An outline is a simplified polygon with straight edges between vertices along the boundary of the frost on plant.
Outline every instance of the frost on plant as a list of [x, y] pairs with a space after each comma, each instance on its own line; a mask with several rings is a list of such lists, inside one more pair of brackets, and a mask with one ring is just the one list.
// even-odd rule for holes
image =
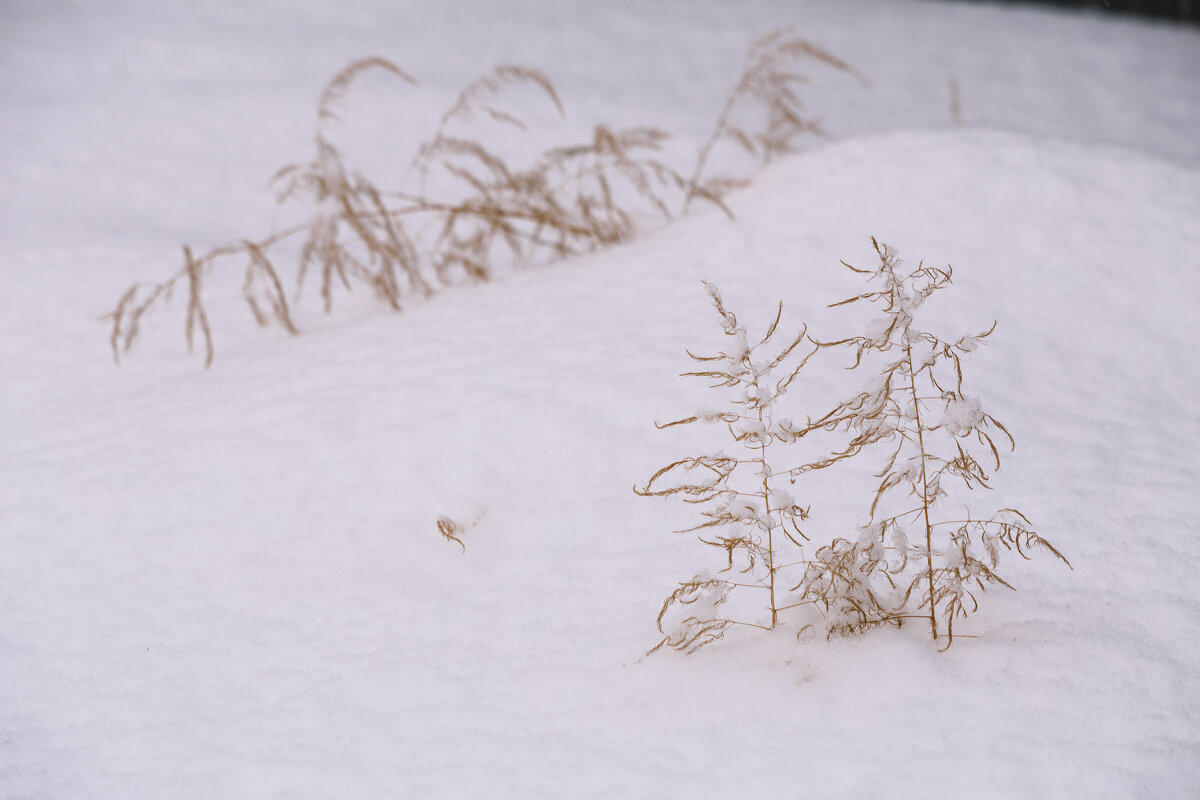
[[[684, 375], [707, 379], [712, 387], [730, 394], [723, 410], [701, 410], [688, 417], [656, 427], [704, 423], [724, 427], [734, 454], [718, 451], [682, 458], [658, 470], [643, 487], [634, 487], [641, 496], [677, 496], [701, 509], [699, 523], [680, 532], [696, 532], [701, 542], [720, 551], [724, 566], [717, 575], [704, 574], [682, 583], [665, 601], [657, 622], [663, 638], [654, 650], [666, 646], [689, 652], [718, 639], [732, 626], [746, 626], [768, 630], [776, 628], [780, 612], [799, 604], [784, 601], [779, 571], [803, 564], [802, 541], [808, 538], [800, 527], [809, 512], [791, 493], [793, 471], [775, 466], [769, 451], [776, 445], [793, 443], [807, 432], [779, 414], [777, 404], [804, 367], [822, 347], [808, 339], [806, 327], [781, 347], [768, 349], [777, 332], [782, 315], [782, 304], [764, 336], [752, 345], [746, 329], [728, 309], [715, 285], [703, 284], [716, 307], [728, 345], [716, 355], [688, 355], [702, 366]], [[735, 593], [759, 593], [760, 601], [736, 604], [748, 619], [728, 611]], [[784, 550], [790, 550], [796, 558], [784, 558]]]
[[856, 451], [877, 446], [887, 452], [870, 507], [870, 525], [853, 549], [864, 548], [890, 564], [887, 575], [901, 576], [901, 592], [894, 617], [927, 619], [933, 639], [953, 643], [954, 622], [978, 610], [978, 593], [995, 584], [1012, 588], [997, 572], [1004, 551], [1015, 551], [1023, 557], [1040, 549], [1069, 564], [1059, 551], [1037, 533], [1023, 513], [1008, 507], [983, 520], [966, 513], [949, 518], [939, 515], [941, 503], [953, 489], [990, 489], [988, 471], [1000, 468], [1000, 443], [1013, 447], [1013, 438], [1001, 423], [985, 411], [980, 399], [964, 393], [962, 359], [990, 337], [995, 327], [948, 342], [915, 326], [915, 314], [929, 296], [950, 283], [952, 270], [921, 265], [905, 274], [894, 251], [872, 239], [881, 264], [873, 271], [845, 265], [879, 287], [832, 305], [837, 306], [863, 301], [878, 305], [881, 313], [860, 336], [826, 344], [854, 348], [854, 367], [879, 363], [879, 371], [857, 396], [822, 421], [828, 428], [852, 431]]

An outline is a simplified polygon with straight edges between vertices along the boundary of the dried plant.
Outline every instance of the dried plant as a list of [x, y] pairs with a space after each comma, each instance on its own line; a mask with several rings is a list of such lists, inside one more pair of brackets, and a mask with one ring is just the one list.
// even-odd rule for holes
[[[954, 623], [976, 612], [980, 595], [990, 584], [1013, 588], [998, 572], [1003, 552], [1014, 551], [1025, 560], [1039, 549], [1071, 566], [1016, 508], [1004, 508], [987, 517], [940, 513], [953, 488], [991, 489], [989, 471], [1000, 469], [1000, 444], [1016, 445], [1008, 430], [964, 390], [963, 359], [986, 341], [997, 326], [949, 342], [914, 326], [915, 313], [933, 293], [951, 284], [952, 270], [921, 265], [906, 273], [894, 250], [872, 239], [880, 264], [874, 271], [843, 265], [880, 286], [831, 306], [873, 302], [882, 311], [863, 335], [825, 342], [808, 335], [806, 329], [769, 359], [757, 355], [778, 330], [783, 304], [762, 340], [753, 346], [714, 286], [705, 283], [732, 346], [714, 356], [689, 355], [704, 367], [684, 375], [710, 379], [713, 388], [737, 390], [726, 411], [703, 411], [657, 428], [703, 422], [723, 424], [746, 453], [732, 456], [722, 451], [680, 459], [658, 470], [636, 493], [645, 496], [676, 496], [701, 507], [702, 522], [681, 532], [700, 531], [700, 541], [723, 552], [724, 568], [683, 581], [666, 599], [656, 621], [663, 638], [651, 652], [667, 647], [690, 652], [719, 639], [734, 625], [775, 630], [783, 611], [803, 606], [819, 615], [801, 628], [801, 632], [822, 625], [828, 636], [853, 634], [914, 619], [928, 623], [931, 637], [945, 649], [955, 641]], [[800, 528], [810, 512], [779, 485], [785, 476], [792, 485], [808, 473], [881, 449], [886, 453], [869, 506], [868, 521], [852, 538], [838, 537], [806, 557], [807, 532]], [[862, 390], [824, 415], [797, 424], [781, 417], [778, 402], [800, 372], [820, 351], [848, 349], [855, 354], [850, 369], [879, 368]], [[793, 444], [819, 431], [843, 436], [840, 446], [797, 467], [781, 468], [771, 446]], [[740, 614], [729, 611], [730, 599], [746, 589], [766, 592], [765, 609], [741, 603]], [[783, 572], [800, 568], [800, 578], [783, 583]]]
[[[792, 69], [797, 61], [808, 59], [848, 74], [865, 83], [865, 77], [851, 65], [812, 43], [793, 34], [790, 28], [779, 28], [752, 42], [748, 49], [743, 74], [728, 95], [709, 136], [700, 149], [683, 205], [684, 214], [695, 197], [724, 195], [731, 189], [745, 184], [745, 179], [724, 177], [703, 178], [713, 151], [721, 141], [730, 141], [762, 165], [783, 154], [798, 150], [798, 140], [808, 135], [829, 139], [818, 119], [807, 115], [795, 87], [809, 82], [809, 77]], [[756, 125], [740, 121], [745, 107], [756, 109], [760, 117]]]
[[464, 526], [452, 519], [443, 515], [438, 518], [437, 525], [439, 532], [446, 541], [459, 544], [465, 554], [465, 544], [460, 537], [465, 531]]
[[235, 255], [246, 258], [242, 293], [257, 323], [267, 325], [273, 320], [291, 334], [297, 333], [279, 271], [269, 255], [271, 248], [283, 241], [306, 233], [296, 280], [299, 290], [311, 264], [318, 264], [321, 275], [321, 293], [327, 310], [331, 307], [334, 282], [339, 282], [349, 290], [351, 279], [367, 281], [394, 308], [399, 308], [400, 274], [406, 275], [413, 287], [428, 293], [428, 285], [419, 277], [414, 250], [392, 212], [383, 205], [379, 191], [361, 175], [346, 172], [340, 151], [329, 139], [327, 124], [338, 121], [337, 106], [356, 78], [369, 69], [382, 69], [411, 83], [414, 79], [383, 58], [368, 58], [350, 64], [331, 79], [320, 96], [314, 138], [316, 154], [308, 163], [286, 165], [273, 176], [280, 205], [303, 196], [313, 204], [309, 221], [278, 231], [256, 242], [246, 239], [213, 249], [196, 259], [185, 245], [185, 267], [159, 284], [134, 284], [105, 318], [111, 322], [110, 342], [115, 360], [130, 349], [140, 333], [140, 324], [147, 311], [161, 301], [169, 300], [177, 284], [187, 281], [189, 303], [186, 331], [190, 350], [197, 321], [204, 338], [206, 367], [211, 365], [215, 349], [202, 300], [203, 278], [216, 262]]
[[[501, 248], [512, 263], [578, 254], [627, 239], [633, 233], [635, 218], [643, 209], [671, 219], [665, 192], [684, 193], [686, 179], [654, 156], [668, 135], [651, 127], [612, 131], [599, 125], [588, 144], [550, 149], [525, 168], [515, 167], [477, 141], [454, 133], [456, 122], [479, 116], [524, 129], [525, 122], [498, 102], [502, 89], [517, 85], [535, 86], [562, 114], [562, 104], [550, 80], [538, 70], [501, 65], [466, 88], [442, 117], [433, 138], [419, 148], [409, 173], [418, 186], [417, 191], [384, 191], [362, 174], [348, 169], [342, 153], [332, 140], [328, 126], [339, 121], [338, 106], [356, 78], [370, 69], [382, 70], [413, 84], [413, 78], [383, 58], [355, 61], [333, 77], [322, 93], [318, 106], [312, 160], [283, 167], [272, 178], [280, 207], [299, 201], [309, 209], [306, 220], [255, 242], [247, 239], [211, 250], [198, 259], [185, 247], [185, 267], [160, 284], [134, 284], [105, 318], [111, 322], [110, 342], [115, 360], [132, 347], [148, 309], [169, 298], [177, 284], [186, 283], [189, 301], [186, 331], [190, 347], [197, 327], [203, 335], [207, 367], [213, 360], [213, 341], [202, 301], [203, 279], [216, 261], [239, 255], [247, 258], [242, 292], [254, 318], [263, 326], [275, 321], [291, 334], [297, 332], [280, 274], [269, 252], [284, 240], [303, 236], [296, 276], [297, 295], [311, 270], [318, 273], [324, 309], [331, 310], [335, 287], [364, 283], [396, 311], [405, 295], [430, 296], [438, 286], [489, 279]], [[427, 189], [432, 172], [440, 172], [455, 189], [448, 197], [433, 197]]]
[[598, 125], [589, 143], [549, 150], [523, 170], [511, 167], [504, 159], [477, 142], [441, 134], [422, 150], [415, 165], [423, 183], [433, 171], [442, 171], [460, 191], [456, 199], [444, 202], [405, 198], [425, 205], [439, 215], [438, 235], [430, 251], [435, 273], [445, 282], [453, 282], [456, 272], [476, 280], [488, 280], [500, 247], [511, 263], [526, 263], [541, 257], [567, 257], [624, 241], [634, 233], [636, 215], [647, 210], [669, 220], [671, 216], [664, 191], [682, 192], [686, 179], [655, 157], [668, 134], [645, 127], [615, 132]]
[[310, 220], [302, 231], [306, 236], [300, 255], [297, 284], [302, 285], [310, 267], [315, 264], [320, 271], [320, 292], [326, 311], [331, 310], [333, 286], [338, 282], [349, 291], [352, 278], [366, 283], [394, 309], [399, 311], [403, 285], [427, 297], [433, 290], [421, 272], [417, 250], [401, 219], [408, 209], [390, 209], [384, 202], [382, 192], [361, 173], [347, 171], [341, 151], [332, 143], [326, 125], [340, 120], [336, 109], [356, 77], [370, 69], [382, 69], [415, 86], [416, 80], [381, 57], [354, 62], [333, 77], [320, 96], [314, 137], [315, 151], [312, 161], [287, 165], [276, 172], [270, 183], [277, 185], [276, 198], [281, 206], [295, 199], [303, 200], [312, 209]]
[[[792, 589], [799, 601], [810, 603], [820, 614], [820, 619], [827, 636], [856, 634], [883, 625], [901, 625], [901, 620], [887, 603], [887, 590], [895, 588], [892, 572], [885, 558], [885, 549], [865, 529], [855, 541], [840, 537], [817, 549], [812, 558], [803, 562], [806, 568], [802, 577]], [[815, 622], [805, 627], [816, 629]]]
[[[374, 56], [351, 63], [330, 80], [320, 95], [314, 130], [314, 154], [310, 160], [285, 166], [271, 178], [280, 208], [302, 203], [302, 221], [256, 240], [241, 239], [195, 257], [186, 246], [183, 267], [162, 282], [133, 284], [104, 318], [110, 325], [110, 344], [117, 363], [139, 337], [148, 310], [169, 301], [178, 285], [187, 286], [188, 308], [185, 330], [190, 349], [197, 329], [204, 342], [206, 367], [212, 364], [214, 345], [202, 295], [215, 264], [234, 257], [244, 259], [243, 296], [259, 325], [278, 324], [290, 334], [298, 333], [275, 251], [286, 240], [301, 239], [292, 303], [299, 298], [308, 274], [317, 274], [324, 311], [331, 309], [336, 288], [364, 284], [397, 312], [407, 297], [427, 298], [444, 285], [490, 280], [497, 265], [563, 258], [628, 240], [640, 218], [651, 214], [670, 221], [674, 206], [686, 211], [697, 197], [727, 211], [721, 200], [731, 181], [699, 181], [716, 140], [732, 137], [765, 160], [787, 149], [799, 133], [819, 131], [815, 123], [802, 118], [792, 86], [803, 78], [784, 69], [788, 61], [805, 55], [851, 73], [850, 67], [817, 47], [779, 31], [751, 47], [751, 63], [727, 103], [690, 179], [661, 160], [660, 151], [669, 134], [651, 126], [617, 130], [597, 125], [589, 142], [549, 149], [526, 165], [516, 165], [460, 127], [481, 119], [525, 131], [527, 122], [504, 101], [507, 90], [523, 87], [543, 96], [561, 116], [566, 112], [556, 89], [544, 72], [519, 66], [500, 65], [467, 86], [441, 117], [433, 136], [417, 149], [399, 189], [386, 190], [351, 168], [332, 138], [331, 125], [340, 121], [339, 107], [356, 80], [368, 71], [382, 71], [413, 85], [416, 80], [389, 61]], [[733, 122], [735, 109], [750, 99], [762, 105], [768, 116], [763, 130], [752, 134]]]
[[[955, 622], [978, 609], [977, 593], [994, 584], [1012, 588], [997, 572], [1002, 551], [1014, 551], [1026, 559], [1030, 551], [1042, 549], [1071, 566], [1057, 549], [1037, 533], [1023, 513], [1008, 507], [983, 520], [966, 511], [960, 518], [939, 518], [938, 511], [953, 485], [970, 490], [990, 488], [988, 470], [1000, 468], [999, 442], [1016, 445], [1008, 430], [964, 390], [962, 359], [985, 342], [997, 326], [948, 342], [913, 325], [916, 312], [932, 294], [950, 284], [953, 270], [921, 265], [906, 274], [894, 250], [871, 239], [881, 264], [873, 271], [842, 264], [880, 287], [832, 305], [839, 306], [863, 301], [880, 306], [882, 313], [862, 335], [822, 345], [851, 347], [855, 352], [855, 368], [869, 359], [881, 362], [880, 373], [855, 397], [818, 422], [826, 428], [852, 431], [856, 452], [873, 445], [887, 448], [886, 459], [869, 510], [870, 522], [855, 548], [886, 564], [885, 553], [895, 553], [894, 564], [883, 569], [888, 576], [904, 573], [903, 592], [889, 619], [917, 618], [927, 620], [933, 641], [946, 640], [943, 649], [953, 643]], [[863, 585], [844, 589], [845, 594], [861, 597], [870, 587]], [[914, 603], [918, 614], [908, 612]]]
[[[722, 451], [679, 459], [655, 472], [643, 487], [633, 487], [639, 496], [679, 496], [684, 502], [701, 506], [701, 523], [678, 532], [699, 532], [699, 541], [722, 552], [725, 564], [717, 575], [704, 574], [682, 583], [665, 601], [656, 623], [664, 637], [651, 653], [665, 646], [688, 652], [722, 638], [729, 627], [740, 626], [772, 630], [778, 626], [781, 612], [804, 605], [833, 604], [840, 587], [834, 582], [824, 589], [811, 580], [802, 596], [786, 598], [781, 575], [784, 570], [801, 567], [811, 570], [813, 562], [804, 558], [804, 542], [809, 538], [801, 527], [810, 509], [800, 504], [789, 491], [798, 474], [830, 466], [849, 456], [836, 453], [796, 469], [781, 468], [768, 452], [775, 446], [792, 444], [821, 426], [795, 424], [781, 414], [779, 402], [810, 360], [824, 347], [808, 338], [806, 327], [767, 357], [759, 352], [773, 340], [782, 318], [783, 303], [762, 339], [751, 346], [747, 330], [726, 307], [716, 286], [704, 283], [720, 317], [722, 330], [731, 342], [725, 351], [709, 356], [688, 355], [702, 367], [683, 376], [707, 379], [712, 388], [730, 390], [733, 394], [725, 411], [702, 410], [688, 417], [656, 426], [660, 429], [696, 423], [723, 424], [740, 454], [731, 456]], [[733, 592], [741, 590], [765, 592], [761, 614], [752, 620], [734, 619], [723, 607]], [[827, 547], [816, 556], [823, 559]]]

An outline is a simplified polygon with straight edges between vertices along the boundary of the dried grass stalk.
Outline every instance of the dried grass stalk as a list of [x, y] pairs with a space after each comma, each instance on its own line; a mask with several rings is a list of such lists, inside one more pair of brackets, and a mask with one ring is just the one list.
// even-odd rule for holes
[[464, 527], [454, 520], [445, 516], [440, 516], [437, 521], [437, 525], [439, 532], [445, 540], [459, 544], [465, 554], [465, 544], [460, 537], [464, 531]]
[[[662, 467], [634, 492], [643, 497], [676, 497], [700, 507], [700, 521], [680, 533], [696, 532], [700, 542], [721, 552], [724, 563], [717, 575], [699, 575], [680, 584], [667, 598], [656, 622], [664, 638], [650, 652], [666, 647], [689, 652], [720, 639], [734, 625], [774, 631], [784, 610], [817, 603], [836, 586], [825, 591], [813, 585], [806, 596], [785, 601], [780, 578], [786, 570], [811, 564], [804, 554], [808, 536], [803, 527], [810, 510], [792, 496], [793, 471], [777, 466], [770, 449], [793, 444], [819, 426], [797, 426], [782, 415], [779, 403], [804, 367], [824, 347], [808, 338], [806, 327], [774, 348], [771, 356], [758, 355], [774, 341], [783, 314], [782, 302], [762, 338], [751, 345], [747, 330], [727, 307], [716, 286], [705, 283], [729, 345], [714, 355], [687, 354], [702, 367], [683, 376], [706, 379], [711, 388], [734, 390], [723, 411], [704, 410], [671, 422], [655, 424], [660, 429], [699, 423], [722, 425], [741, 455], [731, 456], [721, 452], [685, 457]], [[763, 615], [755, 619], [738, 619], [724, 614], [721, 607], [733, 592], [764, 591]], [[831, 465], [839, 458], [824, 459]]]
[[[1007, 507], [983, 519], [968, 511], [951, 519], [938, 513], [953, 489], [990, 489], [990, 471], [1000, 468], [1002, 446], [1015, 447], [1010, 431], [965, 391], [963, 359], [985, 343], [997, 326], [949, 341], [914, 326], [915, 314], [928, 298], [951, 283], [952, 269], [924, 265], [906, 272], [893, 249], [871, 239], [880, 263], [875, 269], [848, 268], [878, 286], [830, 306], [872, 302], [883, 312], [862, 335], [822, 342], [803, 331], [769, 360], [755, 355], [777, 332], [783, 304], [762, 339], [751, 347], [744, 329], [713, 286], [706, 284], [731, 345], [715, 355], [687, 354], [702, 367], [685, 375], [707, 379], [713, 388], [739, 392], [724, 411], [700, 411], [657, 428], [702, 423], [719, 423], [748, 454], [731, 456], [722, 451], [681, 458], [661, 468], [634, 492], [642, 496], [675, 497], [701, 508], [701, 521], [681, 532], [698, 532], [700, 541], [723, 552], [724, 565], [717, 575], [703, 574], [681, 584], [666, 600], [656, 622], [663, 637], [651, 653], [665, 647], [690, 652], [718, 640], [736, 624], [774, 631], [783, 611], [803, 607], [820, 618], [801, 627], [802, 632], [823, 626], [828, 636], [855, 634], [916, 618], [928, 624], [932, 639], [944, 650], [955, 641], [954, 624], [979, 610], [978, 595], [989, 586], [1014, 587], [998, 572], [1004, 552], [1015, 552], [1024, 559], [1041, 550], [1071, 567], [1064, 554], [1038, 533], [1023, 512]], [[799, 526], [809, 514], [775, 483], [784, 476], [792, 483], [810, 473], [880, 449], [885, 454], [869, 504], [868, 521], [853, 537], [840, 536], [806, 556], [809, 534]], [[850, 349], [854, 356], [850, 369], [877, 368], [860, 393], [799, 426], [779, 416], [778, 400], [818, 352]], [[820, 431], [844, 437], [827, 455], [785, 470], [768, 458], [768, 446], [795, 442]], [[766, 592], [766, 616], [741, 620], [723, 610], [732, 593], [756, 589]], [[777, 578], [791, 567], [803, 570], [786, 597]]]
[[[191, 346], [197, 329], [204, 338], [206, 367], [212, 363], [214, 345], [202, 298], [204, 277], [214, 264], [234, 255], [247, 258], [242, 294], [258, 324], [278, 324], [292, 335], [298, 331], [272, 249], [286, 240], [302, 238], [294, 282], [297, 299], [309, 275], [315, 275], [325, 311], [332, 310], [335, 292], [364, 284], [396, 312], [408, 297], [428, 298], [441, 286], [490, 280], [501, 260], [515, 264], [566, 257], [624, 241], [634, 234], [638, 220], [649, 214], [670, 221], [677, 200], [686, 211], [694, 199], [704, 199], [727, 211], [719, 198], [726, 187], [720, 180], [698, 184], [711, 144], [704, 149], [690, 179], [660, 159], [667, 132], [648, 126], [617, 130], [597, 125], [590, 140], [575, 146], [550, 148], [528, 165], [514, 165], [473, 136], [458, 130], [464, 122], [482, 119], [524, 130], [528, 124], [505, 100], [506, 91], [525, 86], [546, 99], [560, 116], [566, 113], [552, 80], [536, 69], [501, 64], [467, 86], [443, 114], [432, 137], [418, 148], [401, 188], [387, 191], [348, 167], [330, 132], [346, 96], [361, 75], [378, 70], [413, 85], [415, 79], [388, 60], [373, 56], [353, 62], [332, 77], [320, 94], [314, 128], [314, 155], [310, 160], [282, 166], [271, 179], [279, 207], [298, 202], [307, 208], [306, 220], [256, 240], [243, 238], [196, 257], [185, 247], [185, 266], [161, 283], [132, 285], [104, 319], [110, 323], [110, 344], [117, 363], [138, 338], [146, 311], [168, 300], [178, 282], [188, 285], [187, 338]], [[791, 85], [801, 79], [782, 70], [786, 60], [804, 55], [852, 72], [843, 62], [803, 41], [780, 33], [764, 39], [751, 48], [751, 63], [721, 115], [712, 139], [747, 135], [731, 122], [734, 107], [749, 97], [765, 105], [771, 119], [765, 130], [748, 140], [766, 155], [782, 151], [793, 136], [813, 125], [800, 119]], [[428, 187], [434, 172], [456, 189], [447, 197], [433, 197]]]
[[[730, 141], [764, 166], [780, 155], [797, 151], [799, 139], [810, 135], [825, 139], [830, 138], [817, 119], [807, 115], [796, 88], [810, 81], [807, 76], [794, 70], [794, 65], [801, 60], [810, 60], [852, 76], [865, 84], [866, 78], [853, 66], [814, 44], [793, 34], [791, 28], [779, 28], [752, 42], [748, 49], [743, 74], [728, 95], [709, 136], [700, 149], [683, 204], [683, 213], [688, 212], [692, 200], [698, 197], [719, 197], [745, 183], [745, 179], [725, 177], [703, 179], [710, 157], [719, 142]], [[739, 120], [739, 111], [747, 106], [757, 109], [762, 119], [753, 127]]]
[[[1004, 509], [987, 519], [977, 519], [968, 512], [962, 519], [938, 519], [937, 510], [954, 485], [968, 490], [990, 489], [988, 469], [1000, 469], [1000, 444], [1016, 445], [1007, 428], [981, 407], [980, 401], [964, 392], [962, 359], [985, 343], [997, 326], [947, 342], [913, 325], [916, 313], [928, 298], [951, 283], [953, 269], [920, 265], [906, 273], [894, 249], [871, 239], [880, 263], [873, 271], [842, 264], [880, 287], [832, 305], [839, 306], [863, 301], [876, 304], [884, 315], [863, 335], [825, 344], [852, 348], [856, 368], [869, 358], [879, 362], [880, 373], [860, 393], [821, 421], [827, 428], [852, 430], [858, 448], [879, 445], [887, 453], [869, 509], [870, 520], [863, 541], [880, 552], [898, 552], [898, 564], [907, 576], [907, 585], [894, 613], [897, 618], [924, 617], [935, 642], [944, 639], [943, 650], [954, 642], [954, 623], [978, 610], [977, 593], [990, 585], [1012, 586], [997, 573], [1001, 550], [1014, 550], [1024, 558], [1030, 550], [1041, 549], [1070, 566], [1063, 554], [1033, 530], [1027, 518], [1015, 509]], [[885, 504], [905, 509], [891, 514], [883, 512]]]

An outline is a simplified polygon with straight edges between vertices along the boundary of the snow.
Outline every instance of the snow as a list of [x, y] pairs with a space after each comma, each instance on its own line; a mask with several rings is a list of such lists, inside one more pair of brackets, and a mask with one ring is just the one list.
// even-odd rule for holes
[[946, 427], [954, 436], [966, 436], [983, 422], [984, 417], [979, 398], [964, 397], [960, 399], [953, 399], [947, 402], [938, 425]]
[[[1194, 499], [1200, 473], [1194, 297], [1200, 296], [1200, 89], [1195, 29], [1050, 11], [922, 2], [564, 3], [210, 3], [192, 7], [121, 0], [102, 4], [7, 3], [0, 33], [0, 219], [0, 797], [315, 797], [1185, 797], [1200, 783], [1200, 597]], [[685, 356], [727, 346], [700, 281], [714, 282], [743, 327], [762, 332], [784, 300], [781, 339], [807, 322], [824, 339], [861, 334], [872, 310], [825, 306], [863, 291], [861, 279], [838, 264], [873, 265], [872, 234], [916, 262], [954, 265], [954, 284], [921, 307], [922, 325], [947, 342], [999, 322], [986, 347], [964, 355], [965, 386], [1018, 440], [990, 492], [967, 497], [977, 515], [1016, 504], [1074, 565], [1007, 558], [1000, 571], [1019, 591], [990, 591], [952, 649], [940, 655], [917, 627], [828, 642], [740, 629], [694, 655], [643, 654], [659, 640], [654, 617], [678, 582], [721, 566], [687, 533], [695, 510], [672, 498], [639, 499], [629, 488], [680, 456], [726, 447], [724, 425], [653, 427], [719, 401]], [[569, 115], [545, 136], [577, 138], [596, 120], [678, 130], [675, 156], [696, 152], [753, 36], [784, 22], [864, 71], [870, 86], [813, 67], [805, 103], [839, 139], [776, 163], [730, 202], [735, 220], [706, 208], [613, 250], [442, 294], [395, 316], [362, 293], [338, 296], [328, 317], [313, 296], [297, 314], [301, 337], [254, 328], [232, 281], [211, 299], [217, 354], [210, 372], [183, 351], [181, 300], [147, 319], [143, 340], [118, 370], [98, 319], [133, 280], [166, 276], [185, 241], [199, 248], [266, 231], [274, 207], [262, 181], [285, 162], [307, 157], [315, 99], [326, 78], [352, 58], [379, 53], [422, 80], [416, 89], [372, 79], [347, 98], [345, 135], [399, 168], [462, 84], [499, 61], [543, 67], [556, 81]], [[812, 473], [790, 488], [817, 543], [858, 538], [871, 475]], [[781, 413], [804, 419], [805, 383], [843, 380], [811, 366], [793, 384]], [[963, 126], [947, 113], [948, 78], [961, 86]], [[460, 522], [465, 550], [438, 532], [441, 516]]]

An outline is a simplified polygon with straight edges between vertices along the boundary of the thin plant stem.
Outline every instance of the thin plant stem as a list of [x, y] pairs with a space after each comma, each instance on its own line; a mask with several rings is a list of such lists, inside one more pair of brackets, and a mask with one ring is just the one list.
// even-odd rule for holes
[[922, 500], [922, 508], [925, 526], [926, 557], [930, 607], [929, 618], [933, 641], [938, 639], [934, 585], [934, 575], [932, 541], [932, 527], [929, 514], [929, 506], [930, 502], [926, 468], [926, 456], [920, 412], [915, 385], [915, 374], [911, 351], [911, 344], [906, 343], [905, 351], [910, 374], [913, 378], [910, 390], [913, 397], [915, 418], [921, 462]]
[[[766, 444], [765, 438], [759, 443], [760, 455], [760, 461], [763, 473], [762, 486], [768, 542], [768, 553], [767, 562], [769, 581], [771, 620], [771, 630], [777, 626], [778, 610], [776, 606], [775, 584], [776, 570], [774, 563], [773, 530], [771, 515], [769, 483], [766, 476], [769, 470], [765, 456]], [[763, 410], [760, 404], [758, 408], [758, 417], [760, 424], [763, 420]]]

